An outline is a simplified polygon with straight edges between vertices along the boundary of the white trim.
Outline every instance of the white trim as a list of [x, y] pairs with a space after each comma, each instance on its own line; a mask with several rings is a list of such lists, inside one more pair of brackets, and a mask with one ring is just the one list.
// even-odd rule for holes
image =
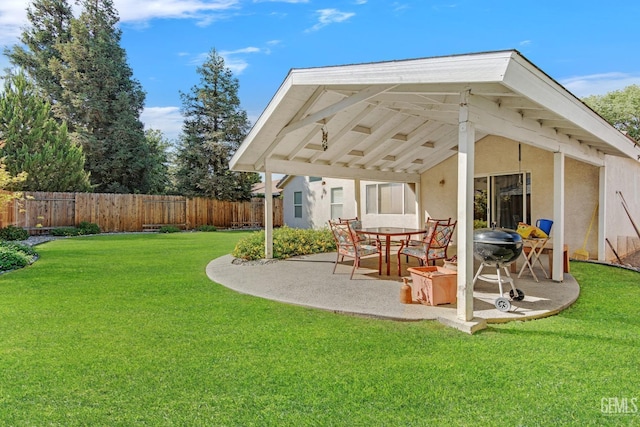
[[269, 169], [265, 173], [265, 248], [265, 259], [273, 259], [273, 211], [272, 182], [272, 175]]
[[556, 152], [554, 155], [554, 174], [553, 178], [554, 198], [553, 210], [554, 214], [554, 222], [552, 231], [553, 257], [553, 271], [552, 280], [559, 282], [563, 282], [564, 270], [564, 258], [563, 253], [564, 243], [564, 239], [565, 191], [565, 156], [563, 152]]

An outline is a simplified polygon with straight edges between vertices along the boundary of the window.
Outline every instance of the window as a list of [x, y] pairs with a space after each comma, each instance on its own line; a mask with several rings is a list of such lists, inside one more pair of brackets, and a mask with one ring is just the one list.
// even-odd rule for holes
[[294, 199], [293, 203], [294, 207], [294, 217], [297, 218], [302, 218], [302, 192], [295, 192], [293, 193]]
[[372, 184], [366, 186], [366, 214], [416, 214], [415, 204], [416, 200], [414, 184], [389, 183], [383, 184]]
[[527, 172], [515, 174], [478, 177], [474, 179], [474, 223], [479, 227], [490, 225], [494, 223], [499, 227], [516, 229], [519, 221], [527, 222], [531, 219], [531, 174]]
[[331, 188], [331, 219], [339, 218], [343, 216], [343, 188], [341, 187]]
[[310, 176], [309, 177], [309, 182], [314, 182], [321, 181], [322, 179], [322, 177]]

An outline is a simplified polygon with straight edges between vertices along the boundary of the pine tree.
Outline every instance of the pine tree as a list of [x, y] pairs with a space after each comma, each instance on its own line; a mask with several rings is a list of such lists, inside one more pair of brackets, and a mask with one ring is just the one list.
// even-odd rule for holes
[[249, 124], [245, 110], [241, 110], [238, 95], [239, 82], [225, 65], [224, 60], [213, 48], [202, 66], [196, 70], [201, 77], [199, 86], [194, 86], [189, 93], [181, 93], [183, 115], [185, 119], [183, 126], [183, 133], [177, 155], [176, 185], [179, 192], [188, 196], [204, 196], [224, 200], [244, 200], [250, 198], [252, 185], [261, 180], [257, 173], [238, 173], [229, 170], [229, 161], [248, 132]]
[[145, 184], [149, 189], [148, 193], [153, 194], [165, 194], [171, 191], [171, 185], [169, 173], [169, 159], [168, 150], [171, 145], [160, 130], [154, 129], [145, 130], [145, 136], [147, 143], [148, 150], [147, 157], [151, 159], [152, 167], [147, 175], [148, 183]]
[[88, 175], [84, 170], [84, 156], [80, 147], [72, 142], [65, 124], [59, 125], [52, 115], [50, 104], [37, 92], [33, 84], [29, 82], [25, 75], [21, 74], [5, 76], [4, 92], [0, 95], [0, 139], [5, 144], [0, 150], [0, 156], [4, 157], [8, 173], [15, 176], [25, 172], [27, 175], [25, 180], [14, 185], [12, 189], [26, 191], [87, 191], [91, 189]]
[[27, 8], [27, 17], [31, 25], [24, 28], [21, 38], [22, 45], [16, 45], [11, 48], [5, 48], [4, 52], [12, 64], [25, 71], [29, 76], [47, 97], [50, 104], [54, 105], [60, 101], [62, 89], [58, 76], [50, 69], [50, 62], [55, 58], [59, 63], [61, 59], [57, 46], [68, 42], [71, 37], [70, 28], [73, 17], [72, 10], [66, 0], [34, 0]]
[[77, 132], [87, 159], [87, 169], [91, 174], [91, 180], [97, 192], [146, 193], [150, 190], [148, 173], [156, 168], [153, 157], [147, 156], [152, 148], [148, 146], [143, 127], [139, 117], [144, 105], [145, 94], [127, 62], [126, 53], [120, 45], [121, 31], [116, 26], [119, 18], [111, 0], [83, 0], [81, 4], [83, 9], [79, 18], [72, 21], [70, 42], [58, 45], [61, 60], [53, 59], [50, 63], [51, 68], [63, 83], [63, 90], [60, 101], [55, 107], [58, 114], [70, 123]]

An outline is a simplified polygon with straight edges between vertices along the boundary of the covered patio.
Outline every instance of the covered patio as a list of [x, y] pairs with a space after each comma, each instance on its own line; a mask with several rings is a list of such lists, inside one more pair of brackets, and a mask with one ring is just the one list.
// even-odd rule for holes
[[[235, 263], [230, 255], [213, 260], [207, 267], [207, 274], [210, 279], [238, 292], [272, 300], [345, 314], [403, 321], [434, 320], [468, 333], [472, 333], [485, 327], [487, 323], [499, 323], [517, 320], [529, 320], [551, 316], [571, 305], [579, 297], [579, 285], [571, 275], [565, 274], [563, 283], [557, 284], [546, 278], [536, 282], [531, 275], [525, 274], [518, 281], [518, 287], [523, 289], [526, 295], [523, 301], [514, 302], [510, 312], [501, 312], [495, 308], [494, 301], [498, 294], [498, 285], [477, 281], [473, 295], [475, 321], [471, 322], [460, 322], [457, 317], [455, 304], [431, 306], [418, 303], [404, 304], [400, 302], [401, 278], [396, 275], [378, 275], [376, 258], [365, 258], [361, 267], [357, 269], [354, 279], [350, 281], [351, 260], [339, 264], [335, 274], [331, 274], [335, 258], [335, 253], [325, 253], [269, 262]], [[403, 277], [409, 276], [404, 266]], [[417, 265], [414, 261], [411, 266]]]
[[[539, 175], [551, 176], [549, 213], [555, 219], [552, 234], [553, 260], [553, 282], [560, 283], [568, 279], [563, 273], [563, 249], [565, 242], [565, 165], [568, 158], [599, 169], [600, 183], [595, 196], [599, 201], [598, 220], [598, 258], [605, 255], [606, 155], [636, 159], [640, 151], [634, 142], [619, 132], [578, 99], [516, 51], [505, 51], [388, 62], [292, 70], [230, 162], [233, 170], [265, 173], [266, 193], [272, 187], [272, 173], [347, 178], [356, 181], [356, 211], [360, 212], [359, 180], [413, 183], [416, 189], [417, 227], [422, 227], [427, 216], [442, 217], [440, 206], [444, 202], [457, 222], [458, 288], [456, 314], [452, 320], [461, 324], [482, 323], [479, 300], [475, 299], [472, 283], [475, 271], [473, 256], [474, 181], [476, 164], [476, 142], [498, 137], [508, 146], [523, 144], [549, 154], [549, 173]], [[450, 158], [454, 158], [455, 190], [438, 198], [429, 173]], [[265, 257], [272, 258], [272, 217], [266, 217]], [[266, 212], [272, 212], [270, 194], [265, 194]], [[512, 169], [519, 169], [514, 161]]]

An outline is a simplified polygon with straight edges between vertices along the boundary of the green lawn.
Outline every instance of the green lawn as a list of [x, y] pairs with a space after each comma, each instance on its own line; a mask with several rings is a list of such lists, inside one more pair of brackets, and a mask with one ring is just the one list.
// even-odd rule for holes
[[60, 240], [39, 246], [40, 260], [30, 267], [0, 276], [0, 425], [45, 426], [412, 426], [559, 426], [640, 425], [640, 413], [619, 414], [626, 402], [629, 413], [640, 405], [640, 273], [584, 263], [572, 263], [572, 272], [582, 285], [581, 297], [570, 309], [552, 318], [493, 326], [471, 337], [435, 322], [396, 322], [360, 318], [286, 305], [236, 293], [209, 281], [204, 270], [209, 260], [230, 252], [238, 239], [246, 233], [196, 233], [111, 235]]

